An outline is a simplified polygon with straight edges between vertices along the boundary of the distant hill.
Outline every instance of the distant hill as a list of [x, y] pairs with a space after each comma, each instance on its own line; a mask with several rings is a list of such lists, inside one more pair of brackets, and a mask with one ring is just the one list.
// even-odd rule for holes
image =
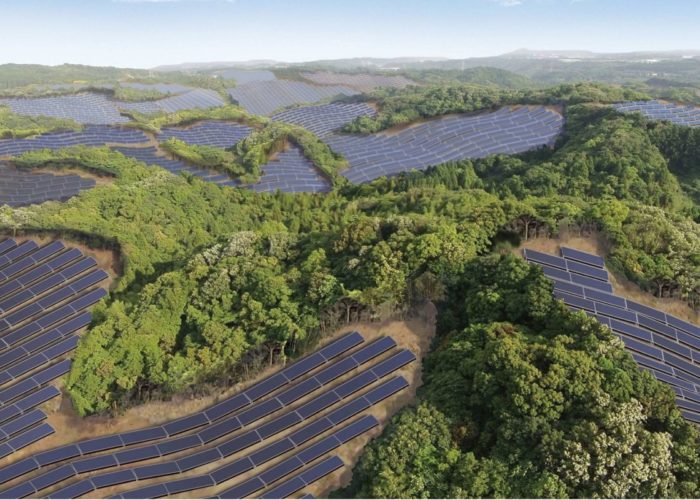
[[113, 82], [118, 80], [137, 77], [142, 78], [152, 75], [150, 70], [109, 67], [100, 67], [83, 65], [67, 64], [51, 66], [28, 64], [2, 64], [0, 68], [0, 89], [14, 88], [32, 84], [88, 82]]

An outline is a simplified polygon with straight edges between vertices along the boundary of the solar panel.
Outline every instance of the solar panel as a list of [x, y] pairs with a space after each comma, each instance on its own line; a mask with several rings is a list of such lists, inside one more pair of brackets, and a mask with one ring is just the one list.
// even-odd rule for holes
[[286, 438], [273, 443], [250, 455], [251, 461], [257, 466], [274, 458], [294, 448], [294, 445], [289, 438]]
[[41, 453], [34, 456], [34, 460], [42, 467], [53, 463], [69, 459], [80, 455], [80, 452], [76, 445], [70, 444]]
[[379, 378], [380, 378], [412, 362], [416, 359], [414, 354], [410, 351], [406, 350], [402, 350], [397, 353], [386, 360], [379, 363], [372, 368], [372, 372]]
[[343, 421], [368, 408], [371, 405], [363, 398], [357, 398], [344, 405], [328, 414], [327, 418], [335, 425], [336, 425]]
[[578, 261], [588, 265], [600, 268], [604, 268], [604, 261], [601, 257], [568, 247], [561, 247], [561, 251], [562, 255], [565, 259]]
[[279, 373], [261, 382], [246, 390], [246, 395], [253, 401], [254, 401], [270, 393], [286, 384], [288, 380], [280, 373]]
[[113, 454], [91, 457], [73, 462], [72, 464], [76, 472], [79, 473], [94, 471], [118, 465], [118, 462]]
[[265, 486], [261, 479], [256, 476], [219, 494], [218, 497], [223, 498], [239, 499], [248, 497]]
[[281, 478], [303, 467], [304, 463], [298, 457], [294, 456], [283, 461], [279, 464], [265, 471], [259, 475], [260, 479], [266, 484], [268, 485]]
[[187, 456], [177, 460], [177, 464], [180, 470], [183, 471], [189, 470], [223, 458], [217, 447], [194, 454]]
[[339, 397], [344, 399], [351, 394], [377, 380], [377, 377], [373, 370], [363, 372], [349, 380], [341, 384], [334, 389], [334, 391]]
[[169, 461], [168, 462], [158, 463], [136, 467], [133, 471], [138, 480], [142, 480], [151, 478], [160, 477], [173, 474], [177, 474], [181, 472], [175, 461]]
[[135, 481], [136, 478], [132, 470], [127, 469], [118, 471], [106, 473], [92, 477], [91, 481], [96, 488], [102, 488]]
[[119, 435], [112, 435], [110, 436], [106, 436], [95, 438], [77, 443], [77, 445], [81, 451], [82, 454], [86, 454], [115, 448], [125, 446]]
[[364, 342], [364, 338], [357, 332], [352, 332], [324, 347], [318, 351], [325, 358], [329, 360], [339, 355]]
[[247, 405], [251, 402], [244, 393], [242, 393], [227, 399], [219, 403], [204, 411], [204, 413], [210, 421], [214, 421]]
[[57, 468], [49, 472], [38, 478], [33, 479], [31, 483], [33, 487], [37, 491], [54, 485], [66, 479], [75, 475], [75, 472], [70, 465], [66, 465]]
[[289, 439], [297, 446], [298, 446], [333, 427], [334, 424], [328, 419], [325, 417], [305, 425], [298, 430], [289, 435]]
[[260, 442], [260, 438], [255, 431], [250, 431], [225, 442], [218, 446], [220, 453], [225, 457], [246, 448], [251, 445]]
[[379, 423], [375, 417], [371, 415], [365, 415], [351, 424], [336, 432], [335, 436], [341, 443], [345, 443], [367, 431], [379, 425]]
[[395, 347], [397, 343], [390, 337], [381, 337], [356, 353], [351, 356], [359, 365], [369, 361], [374, 358]]
[[325, 476], [342, 467], [344, 464], [342, 460], [336, 456], [332, 456], [315, 465], [310, 467], [300, 474], [286, 481], [280, 485], [264, 493], [260, 498], [268, 499], [285, 498], [291, 495], [297, 491]]
[[408, 382], [402, 377], [397, 377], [395, 378], [383, 383], [374, 389], [365, 394], [364, 397], [371, 405], [373, 405], [390, 396], [408, 386]]
[[276, 398], [258, 403], [248, 410], [241, 412], [237, 417], [243, 426], [247, 425], [254, 421], [259, 419], [283, 407], [282, 405]]
[[[335, 391], [331, 391], [318, 396], [307, 403], [298, 408], [296, 412], [303, 418], [305, 419], [315, 414], [337, 402], [341, 399], [336, 393]], [[346, 392], [350, 389], [350, 385], [345, 387]], [[374, 380], [373, 376], [370, 374], [370, 378]], [[362, 387], [367, 384], [361, 384]]]
[[218, 484], [251, 470], [254, 466], [248, 457], [244, 457], [229, 464], [223, 466], [210, 473], [217, 485]]
[[302, 421], [302, 417], [296, 412], [292, 412], [281, 416], [268, 423], [264, 424], [256, 430], [262, 439], [265, 439], [273, 435]]
[[291, 381], [307, 373], [313, 369], [323, 364], [326, 361], [320, 353], [316, 352], [309, 356], [300, 360], [286, 368], [281, 372], [285, 377]]
[[166, 483], [166, 488], [169, 494], [171, 495], [186, 491], [190, 491], [194, 489], [209, 487], [215, 484], [213, 479], [208, 475], [201, 475], [199, 476], [190, 477]]
[[163, 428], [169, 436], [171, 436], [194, 429], [195, 428], [209, 423], [209, 421], [204, 413], [198, 413], [193, 415], [186, 417], [164, 424]]
[[159, 449], [154, 445], [144, 447], [126, 450], [115, 453], [115, 457], [121, 465], [153, 458], [160, 457]]
[[152, 440], [165, 438], [168, 435], [162, 427], [154, 427], [145, 429], [128, 432], [120, 434], [121, 439], [125, 446], [126, 446]]
[[314, 377], [307, 379], [302, 382], [279, 394], [277, 398], [282, 404], [286, 406], [294, 402], [300, 398], [321, 387], [321, 385]]
[[53, 493], [47, 496], [47, 498], [56, 499], [77, 498], [94, 490], [93, 485], [87, 480], [72, 484]]
[[168, 495], [168, 493], [164, 485], [160, 484], [157, 484], [152, 486], [148, 486], [129, 492], [122, 493], [119, 497], [126, 499], [146, 499], [157, 498]]

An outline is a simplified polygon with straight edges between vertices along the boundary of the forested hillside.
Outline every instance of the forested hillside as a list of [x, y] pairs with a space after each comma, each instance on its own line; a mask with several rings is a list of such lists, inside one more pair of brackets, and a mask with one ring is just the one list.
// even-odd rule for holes
[[[93, 322], [77, 348], [66, 387], [80, 415], [117, 413], [146, 401], [238, 382], [274, 363], [300, 356], [332, 330], [359, 319], [370, 320], [410, 313], [416, 305], [431, 301], [438, 307], [438, 335], [424, 365], [423, 386], [414, 407], [404, 409], [368, 448], [355, 468], [351, 485], [335, 493], [339, 497], [632, 497], [700, 496], [700, 441], [696, 427], [681, 418], [670, 389], [639, 369], [612, 332], [593, 320], [570, 312], [552, 297], [551, 285], [537, 268], [510, 254], [514, 247], [534, 237], [556, 236], [563, 230], [599, 235], [606, 243], [608, 267], [645, 291], [697, 307], [700, 303], [700, 130], [647, 120], [640, 115], [616, 113], [608, 104], [651, 97], [634, 89], [583, 83], [540, 88], [499, 71], [477, 71], [467, 83], [440, 83], [381, 91], [348, 100], [366, 100], [379, 108], [376, 117], [360, 117], [345, 128], [350, 132], [371, 133], [452, 113], [481, 112], [503, 106], [548, 105], [563, 113], [567, 127], [553, 148], [453, 162], [355, 186], [339, 176], [347, 161], [309, 130], [249, 114], [234, 106], [151, 115], [132, 114], [131, 126], [151, 132], [205, 120], [233, 121], [252, 127], [252, 133], [229, 149], [167, 141], [162, 149], [197, 166], [215, 168], [254, 183], [264, 163], [291, 142], [334, 183], [331, 193], [261, 193], [209, 183], [185, 173], [175, 176], [154, 165], [147, 166], [108, 147], [75, 147], [27, 152], [11, 160], [21, 170], [70, 168], [111, 179], [64, 202], [0, 209], [0, 226], [7, 235], [51, 234], [118, 252], [121, 272], [109, 296], [95, 308]], [[7, 113], [0, 115], [3, 136], [20, 136], [78, 126], [68, 121], [23, 118]], [[202, 76], [204, 84], [221, 91], [220, 82]], [[80, 78], [79, 68], [66, 68], [68, 78]]]

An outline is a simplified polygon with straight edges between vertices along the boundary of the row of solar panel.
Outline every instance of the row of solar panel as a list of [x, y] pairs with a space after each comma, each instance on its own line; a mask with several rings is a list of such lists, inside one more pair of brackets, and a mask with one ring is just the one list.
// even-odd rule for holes
[[[210, 473], [173, 480], [129, 491], [119, 496], [125, 498], [152, 498], [186, 492], [223, 483], [254, 469], [262, 466], [270, 461], [302, 446], [317, 436], [334, 428], [366, 409], [404, 388], [408, 385], [404, 378], [397, 377], [358, 397], [319, 420], [305, 425], [288, 436], [271, 443], [247, 456], [215, 469]], [[105, 473], [70, 484], [51, 494], [48, 498], [73, 498], [99, 489], [157, 477], [183, 473], [218, 461], [262, 442], [269, 435], [257, 436], [264, 429], [264, 425], [213, 448], [168, 462]], [[300, 451], [296, 456], [303, 464], [307, 464], [357, 435], [357, 426], [341, 429], [335, 433], [343, 439], [334, 440], [332, 436]], [[65, 480], [71, 472], [62, 467], [45, 476], [41, 483], [32, 481], [34, 487]], [[263, 473], [263, 486], [268, 485], [296, 469], [284, 471], [284, 467], [277, 466]], [[18, 487], [6, 493], [23, 496], [26, 491]], [[279, 432], [304, 420], [286, 424]], [[329, 438], [333, 441], [333, 447], [327, 449]]]
[[[358, 366], [358, 362], [365, 363], [396, 344], [389, 338], [383, 338], [324, 370], [272, 399], [259, 403], [237, 415], [204, 428], [195, 434], [166, 439], [157, 444], [108, 455], [84, 459], [61, 467], [60, 472], [52, 471], [7, 492], [12, 496], [24, 491], [38, 491], [43, 484], [62, 481], [79, 473], [161, 457], [199, 447], [240, 429], [300, 399], [320, 387], [319, 382], [329, 383]], [[348, 381], [335, 389], [272, 421], [237, 437], [229, 439], [210, 450], [180, 457], [172, 462], [123, 470], [120, 478], [143, 479], [181, 472], [227, 456], [259, 442], [287, 428], [313, 416], [325, 408], [345, 398], [378, 379], [375, 373], [383, 376], [414, 359], [412, 354], [403, 351], [396, 356], [374, 367], [371, 376], [365, 373]], [[191, 430], [209, 422], [200, 417], [201, 413], [166, 424], [170, 436]], [[63, 459], [78, 455], [78, 450], [74, 447], [50, 455], [52, 460]], [[278, 386], [281, 381], [274, 376], [255, 387], [265, 392]], [[165, 438], [167, 433], [161, 432], [157, 437]], [[232, 411], [242, 409], [240, 405]]]
[[147, 143], [150, 138], [140, 129], [101, 125], [88, 125], [79, 131], [62, 131], [50, 132], [28, 138], [20, 138], [0, 139], [0, 156], [9, 155], [17, 155], [29, 151], [34, 151], [44, 149], [57, 149], [76, 145], [97, 146], [109, 144], [134, 144]]
[[365, 103], [345, 104], [347, 103], [332, 103], [312, 106], [305, 106], [289, 109], [273, 115], [272, 119], [278, 121], [289, 123], [301, 126], [312, 132], [318, 136], [322, 137], [362, 116], [370, 117], [375, 115], [376, 111], [372, 107]]
[[[642, 318], [647, 317], [668, 326], [664, 331], [670, 334], [672, 328], [676, 330], [675, 337], [680, 339], [678, 331], [683, 331], [679, 334], [686, 341], [688, 335], [700, 340], [700, 327], [661, 311], [634, 301], [617, 296], [612, 295], [612, 286], [608, 283], [600, 283], [598, 276], [591, 279], [590, 268], [584, 268], [576, 262], [572, 262], [569, 258], [561, 258], [528, 249], [524, 249], [524, 256], [529, 261], [540, 264], [546, 276], [564, 283], [569, 283], [562, 291], [575, 294], [590, 300], [594, 300], [615, 306], [627, 309], [637, 314]], [[576, 270], [570, 273], [562, 272], [563, 266]], [[566, 264], [559, 264], [562, 260], [566, 260]], [[607, 277], [607, 271], [601, 270]], [[565, 250], [561, 250], [566, 256]], [[695, 343], [694, 339], [689, 341]], [[640, 321], [647, 321], [645, 318]], [[551, 267], [557, 265], [558, 268]]]
[[167, 97], [155, 101], [127, 102], [114, 100], [101, 93], [87, 92], [77, 94], [46, 97], [12, 98], [0, 98], [0, 105], [6, 105], [15, 113], [23, 115], [36, 116], [47, 116], [64, 119], [69, 119], [84, 124], [100, 124], [104, 125], [129, 122], [128, 118], [122, 115], [121, 110], [131, 110], [143, 113], [174, 112], [186, 109], [219, 107], [225, 104], [220, 95], [214, 90], [194, 88], [180, 94]]
[[[667, 319], [665, 313], [611, 294], [580, 286], [570, 282], [554, 278], [554, 292], [556, 297], [560, 299], [573, 310], [585, 312], [607, 326], [623, 340], [625, 347], [631, 351], [637, 363], [644, 368], [649, 370], [660, 380], [671, 385], [677, 393], [676, 402], [687, 419], [700, 423], [700, 367], [696, 364], [700, 359], [700, 337], [683, 330], [677, 329], [662, 321]], [[542, 262], [554, 263], [547, 259], [547, 254], [538, 254], [528, 250], [525, 255], [528, 260], [546, 268]], [[565, 257], [573, 255], [578, 258], [592, 261], [600, 258], [583, 252], [574, 253], [570, 250], [561, 252]], [[694, 325], [677, 320], [685, 325], [685, 330], [695, 330]]]
[[93, 188], [95, 184], [94, 179], [86, 179], [74, 174], [63, 175], [43, 174], [39, 180], [35, 181], [33, 177], [39, 177], [39, 174], [21, 172], [18, 176], [16, 170], [0, 163], [0, 206], [5, 205], [17, 207], [41, 203], [48, 201], [65, 201], [79, 194], [84, 190]]
[[[56, 396], [58, 390], [43, 386], [67, 371], [70, 362], [67, 360], [51, 365], [77, 346], [78, 337], [72, 333], [89, 324], [91, 314], [78, 312], [97, 299], [80, 294], [85, 290], [95, 285], [107, 275], [102, 271], [88, 271], [96, 265], [92, 258], [83, 259], [79, 249], [67, 249], [62, 242], [55, 241], [41, 247], [34, 241], [26, 241], [20, 244], [11, 239], [0, 241], [0, 322], [5, 333], [0, 339], [0, 437], [0, 455], [6, 456], [52, 433], [53, 429], [42, 421], [47, 415], [34, 407]], [[67, 300], [71, 302], [56, 310], [51, 309]], [[106, 292], [100, 289], [97, 293], [100, 297]]]
[[[361, 344], [364, 340], [358, 332], [352, 332], [329, 344], [313, 354], [302, 359], [251, 387], [245, 391], [222, 401], [204, 411], [169, 423], [167, 429], [163, 425], [114, 435], [95, 438], [43, 452], [15, 463], [0, 470], [0, 484], [17, 477], [54, 463], [97, 452], [109, 450], [168, 437], [171, 431], [173, 436], [188, 430], [192, 430], [206, 422], [214, 422], [236, 411], [249, 406], [253, 402], [278, 389], [290, 382], [327, 363], [338, 356]], [[101, 467], [100, 463], [84, 461], [79, 464], [80, 470], [97, 470]]]
[[402, 88], [416, 83], [401, 75], [355, 74], [357, 73], [339, 73], [323, 71], [324, 72], [305, 73], [301, 73], [302, 77], [317, 84], [326, 85], [343, 85], [348, 86], [363, 92], [369, 92], [379, 87], [390, 88]]
[[351, 96], [359, 93], [349, 87], [337, 86], [320, 86], [298, 81], [280, 80], [269, 80], [267, 81], [253, 81], [228, 90], [232, 100], [252, 114], [263, 115], [268, 115], [277, 110], [290, 106], [305, 103], [314, 103], [340, 95]]
[[[284, 415], [245, 434], [219, 445], [216, 452], [203, 452], [168, 463], [142, 467], [92, 477], [90, 489], [85, 481], [68, 486], [52, 496], [63, 498], [85, 493], [90, 490], [118, 483], [186, 471], [248, 447], [300, 421], [300, 415], [304, 419], [312, 417], [314, 413], [335, 403], [336, 399], [329, 399], [326, 395], [318, 397], [297, 410]], [[70, 468], [62, 467], [3, 493], [12, 496], [22, 496], [70, 477], [77, 471], [85, 472], [85, 463], [89, 460], [102, 461], [99, 468], [153, 458], [152, 446], [126, 452], [105, 463], [104, 457], [97, 457], [73, 464]], [[309, 384], [310, 379], [276, 397], [287, 404], [292, 402], [289, 398], [300, 398], [316, 387], [318, 379], [325, 381], [333, 380], [350, 369], [354, 369], [358, 362], [365, 362], [395, 345], [391, 339], [383, 338], [314, 376], [315, 384]], [[374, 366], [373, 372], [382, 377], [414, 359], [413, 355], [404, 350], [395, 356]], [[364, 403], [374, 404], [404, 387], [406, 380], [395, 380], [381, 386], [364, 396]], [[303, 370], [317, 365], [324, 356], [317, 353], [288, 368], [287, 377], [296, 378], [302, 374]], [[343, 398], [369, 384], [366, 372], [335, 389]], [[358, 406], [357, 402], [352, 402], [328, 416], [333, 426], [361, 411], [363, 405]], [[316, 424], [312, 424], [317, 431], [299, 430], [295, 435], [299, 445], [324, 431]], [[278, 386], [279, 382], [272, 378], [257, 385], [263, 393]], [[194, 436], [185, 436], [171, 449], [163, 449], [167, 454], [182, 451], [182, 442]], [[203, 437], [207, 442], [220, 437], [222, 429]], [[327, 346], [326, 355], [335, 356], [339, 350], [336, 345]], [[267, 447], [256, 455], [261, 461], [273, 448]], [[259, 460], [253, 457], [253, 463], [259, 464]], [[274, 458], [274, 452], [268, 459]]]
[[693, 106], [685, 106], [672, 103], [664, 103], [654, 100], [649, 101], [637, 101], [620, 103], [613, 105], [613, 108], [620, 112], [626, 113], [633, 112], [638, 112], [650, 119], [668, 121], [675, 124], [693, 127], [700, 126], [700, 108]]

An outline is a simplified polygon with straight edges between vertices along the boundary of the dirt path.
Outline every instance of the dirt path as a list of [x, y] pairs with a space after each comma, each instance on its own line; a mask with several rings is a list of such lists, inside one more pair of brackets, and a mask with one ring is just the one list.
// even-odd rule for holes
[[[671, 314], [694, 324], [700, 324], [700, 314], [689, 306], [683, 301], [673, 298], [660, 298], [642, 290], [635, 284], [623, 276], [617, 275], [608, 270], [614, 293], [651, 307]], [[563, 232], [559, 238], [536, 238], [528, 241], [513, 252], [521, 255], [521, 248], [528, 248], [547, 253], [558, 255], [560, 245], [571, 247], [606, 258], [609, 251], [609, 245], [602, 234], [594, 234], [588, 238]]]

